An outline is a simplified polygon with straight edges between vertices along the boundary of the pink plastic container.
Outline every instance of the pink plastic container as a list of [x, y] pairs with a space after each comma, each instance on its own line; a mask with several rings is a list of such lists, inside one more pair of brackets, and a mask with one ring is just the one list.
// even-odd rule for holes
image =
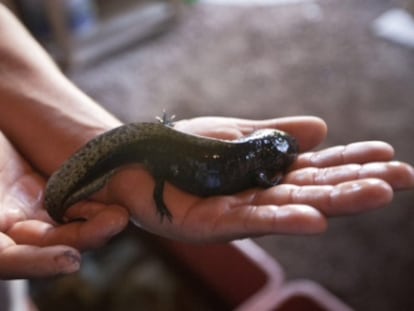
[[287, 311], [348, 311], [353, 310], [328, 291], [316, 283], [308, 280], [299, 280], [286, 282], [283, 269], [277, 261], [250, 239], [224, 244], [195, 245], [162, 239], [157, 239], [163, 249], [189, 270], [192, 275], [206, 286], [222, 301], [233, 310], [244, 311], [257, 310], [264, 311], [268, 310]]

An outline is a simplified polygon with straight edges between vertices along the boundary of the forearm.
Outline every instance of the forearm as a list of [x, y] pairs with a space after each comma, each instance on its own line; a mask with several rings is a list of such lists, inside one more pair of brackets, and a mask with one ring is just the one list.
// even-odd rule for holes
[[120, 124], [118, 120], [98, 105], [73, 85], [60, 71], [46, 53], [15, 18], [0, 3], [0, 128], [19, 149], [38, 169], [47, 174], [51, 172], [66, 158], [89, 139], [104, 131]]

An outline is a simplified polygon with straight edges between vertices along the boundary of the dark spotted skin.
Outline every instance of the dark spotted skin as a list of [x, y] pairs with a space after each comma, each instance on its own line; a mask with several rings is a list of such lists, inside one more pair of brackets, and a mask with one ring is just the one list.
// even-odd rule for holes
[[256, 131], [250, 135], [237, 140], [229, 141], [208, 138], [188, 134], [175, 130], [171, 127], [161, 123], [136, 123], [124, 125], [109, 131], [91, 140], [62, 165], [50, 178], [47, 184], [45, 194], [45, 204], [48, 212], [55, 221], [62, 222], [66, 210], [72, 205], [86, 198], [104, 186], [112, 174], [124, 165], [132, 163], [140, 163], [151, 173], [155, 180], [154, 198], [161, 221], [165, 215], [171, 222], [172, 216], [162, 199], [165, 180], [187, 192], [203, 197], [216, 195], [231, 194], [254, 187], [270, 187], [280, 183], [283, 175], [296, 158], [298, 150], [298, 145], [293, 137], [282, 131], [268, 129]]

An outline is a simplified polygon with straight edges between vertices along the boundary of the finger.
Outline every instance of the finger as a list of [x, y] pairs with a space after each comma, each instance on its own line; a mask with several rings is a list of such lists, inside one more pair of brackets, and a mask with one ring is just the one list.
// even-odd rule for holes
[[274, 205], [294, 204], [303, 204], [311, 206], [328, 216], [336, 216], [354, 214], [380, 208], [385, 206], [390, 203], [393, 197], [393, 190], [384, 180], [370, 178], [354, 181], [345, 182], [332, 186], [328, 185], [314, 186], [300, 186], [288, 184], [283, 184], [257, 193], [254, 201], [257, 205], [264, 204], [270, 204], [272, 201]]
[[[254, 198], [256, 190], [249, 190], [234, 196], [215, 196], [203, 199], [194, 197], [190, 207], [183, 209], [174, 209], [174, 218], [172, 223], [163, 223], [163, 235], [175, 239], [193, 242], [220, 242], [243, 238], [268, 234], [312, 234], [319, 233], [325, 230], [327, 225], [324, 215], [312, 207], [301, 204], [288, 204], [281, 206], [271, 203], [257, 204]], [[141, 223], [146, 229], [159, 234], [158, 228], [152, 228], [148, 224]]]
[[[38, 247], [34, 246], [10, 244], [6, 246], [0, 240], [0, 279], [34, 278], [35, 277], [46, 277], [55, 275], [72, 273], [80, 269], [81, 256], [78, 251], [70, 247], [64, 246]], [[4, 243], [3, 234], [0, 238]]]
[[257, 121], [236, 119], [236, 122], [245, 135], [255, 130], [263, 128], [273, 128], [285, 131], [296, 138], [300, 146], [302, 152], [313, 148], [320, 144], [325, 139], [327, 132], [327, 125], [322, 119], [311, 116], [296, 116], [294, 117], [290, 117], [271, 119]]
[[305, 167], [323, 167], [354, 163], [358, 163], [360, 164], [370, 162], [388, 161], [392, 159], [394, 155], [394, 150], [389, 144], [379, 141], [368, 141], [364, 142], [353, 143], [345, 146], [337, 146], [325, 149], [320, 151], [301, 154], [291, 169], [297, 169]]
[[262, 120], [251, 120], [234, 118], [216, 117], [208, 117], [196, 118], [188, 120], [183, 120], [177, 123], [176, 128], [183, 131], [221, 139], [236, 139], [249, 134], [258, 129], [270, 128], [279, 129], [288, 133], [296, 138], [302, 151], [311, 149], [318, 145], [325, 139], [327, 131], [327, 127], [324, 121], [320, 118], [308, 116], [303, 116], [299, 117], [291, 117]]
[[206, 240], [227, 241], [236, 239], [274, 234], [307, 234], [305, 235], [321, 233], [326, 230], [327, 224], [326, 218], [318, 211], [310, 206], [301, 204], [275, 205], [256, 205], [252, 204], [228, 209], [223, 212], [215, 223], [213, 228], [207, 232], [203, 232]]
[[375, 178], [384, 180], [395, 190], [399, 190], [408, 189], [414, 187], [414, 169], [408, 164], [396, 161], [389, 162], [377, 162], [362, 164], [348, 164], [324, 168], [311, 167], [307, 167], [290, 172], [285, 178], [283, 182], [298, 185], [334, 185], [348, 181], [370, 178]]
[[[96, 248], [105, 244], [111, 238], [125, 228], [128, 222], [128, 213], [122, 208], [115, 205], [109, 206], [105, 205], [105, 208], [100, 208], [93, 206], [88, 211], [81, 214], [88, 219], [85, 221], [80, 221], [72, 222], [62, 225], [56, 227], [48, 223], [36, 220], [30, 220], [17, 223], [7, 232], [17, 243], [21, 244], [42, 245], [42, 246], [63, 244], [71, 246], [81, 250]], [[82, 205], [102, 205], [97, 203], [86, 203]]]

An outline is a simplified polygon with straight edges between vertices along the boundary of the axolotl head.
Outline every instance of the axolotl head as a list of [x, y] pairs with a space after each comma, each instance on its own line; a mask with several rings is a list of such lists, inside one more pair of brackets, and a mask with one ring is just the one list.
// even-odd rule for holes
[[298, 144], [295, 138], [283, 131], [272, 129], [264, 129], [253, 132], [250, 136], [245, 137], [246, 141], [249, 140], [254, 146], [254, 154], [250, 155], [254, 158], [255, 165], [254, 172], [257, 186], [268, 187], [276, 185], [280, 183], [284, 175], [297, 157], [299, 150]]

